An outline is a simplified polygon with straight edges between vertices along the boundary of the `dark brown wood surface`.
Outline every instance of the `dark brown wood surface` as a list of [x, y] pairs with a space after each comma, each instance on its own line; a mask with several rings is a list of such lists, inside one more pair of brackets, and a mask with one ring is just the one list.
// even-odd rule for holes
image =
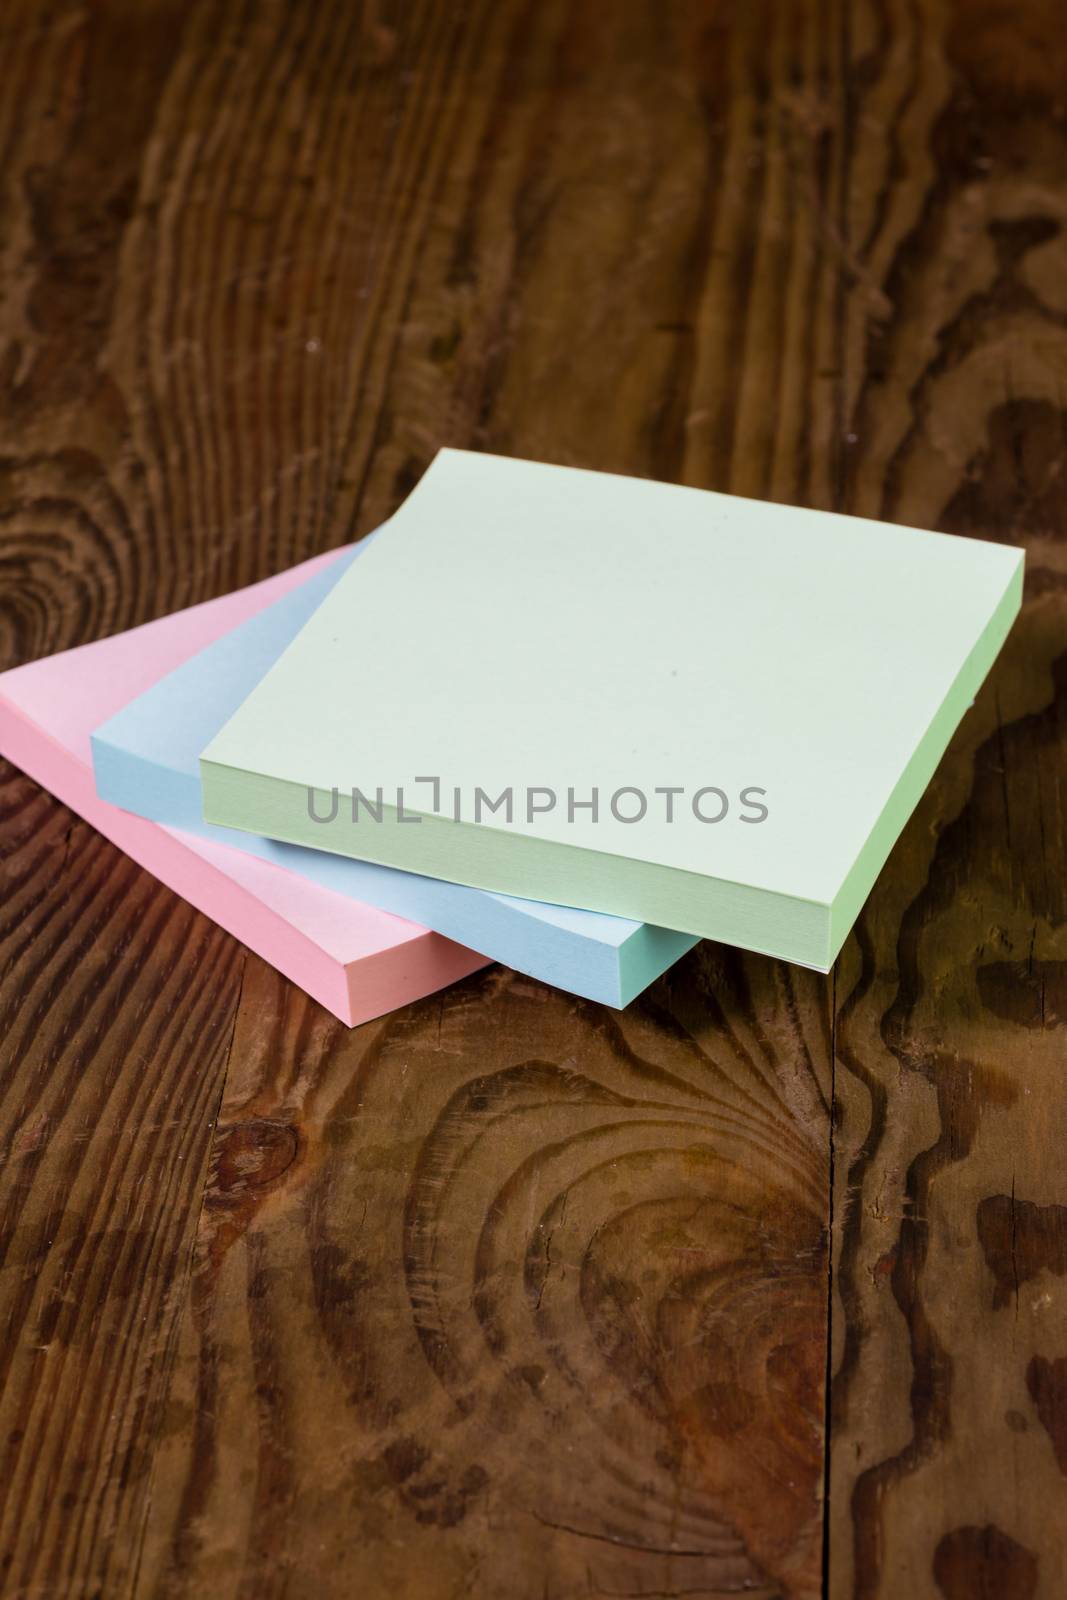
[[830, 979], [705, 944], [620, 1016], [497, 968], [350, 1033], [14, 770], [0, 768], [0, 1584], [4, 1597], [269, 1600], [751, 1596], [797, 1600], [1059, 1600], [1067, 1589], [1067, 30], [1053, 0], [472, 0], [391, 5], [339, 0], [0, 0], [0, 666], [99, 637], [266, 575], [381, 522], [444, 443], [616, 470], [1026, 544], [1025, 613], [894, 854]]

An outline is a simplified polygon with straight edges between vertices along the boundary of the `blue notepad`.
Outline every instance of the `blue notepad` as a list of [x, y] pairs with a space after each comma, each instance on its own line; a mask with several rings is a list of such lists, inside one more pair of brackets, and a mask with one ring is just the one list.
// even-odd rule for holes
[[624, 1006], [698, 941], [692, 936], [622, 918], [488, 892], [210, 824], [203, 821], [199, 755], [265, 675], [365, 546], [366, 540], [178, 668], [96, 730], [92, 743], [96, 787], [102, 799], [153, 821], [268, 859], [326, 888], [416, 922], [485, 955], [567, 991], [617, 1007]]

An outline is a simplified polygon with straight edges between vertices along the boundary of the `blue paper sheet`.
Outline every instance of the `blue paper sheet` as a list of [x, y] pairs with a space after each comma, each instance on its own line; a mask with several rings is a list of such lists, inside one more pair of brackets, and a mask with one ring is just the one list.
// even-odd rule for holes
[[92, 737], [95, 780], [101, 798], [143, 817], [272, 861], [327, 888], [426, 926], [484, 955], [565, 990], [616, 1007], [624, 1006], [698, 941], [694, 937], [626, 919], [488, 892], [208, 824], [203, 819], [198, 757], [288, 645], [361, 550], [360, 545], [178, 668], [100, 727]]

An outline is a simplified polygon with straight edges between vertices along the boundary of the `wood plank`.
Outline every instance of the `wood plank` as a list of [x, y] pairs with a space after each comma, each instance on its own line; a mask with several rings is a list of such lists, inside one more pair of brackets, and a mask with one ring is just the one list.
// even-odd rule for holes
[[823, 979], [701, 948], [621, 1016], [495, 968], [379, 1023], [348, 1033], [257, 965], [246, 979], [171, 1398], [172, 1427], [158, 1465], [140, 1592], [167, 1595], [511, 1595], [582, 1593], [817, 1594], [820, 1584], [829, 1020]]
[[[159, 1461], [142, 1576], [144, 1594], [458, 1593], [817, 1593], [820, 1573], [824, 1346], [828, 987], [705, 951], [624, 1022], [523, 981], [488, 976], [349, 1040], [322, 1026], [294, 996], [246, 986], [231, 1082], [205, 1208], [173, 1399], [178, 1426]], [[833, 171], [803, 119], [805, 94], [827, 67], [815, 17], [768, 6], [710, 26], [691, 7], [472, 9], [446, 78], [437, 74], [443, 40], [413, 17], [390, 42], [390, 64], [410, 63], [411, 91], [396, 101], [397, 214], [375, 196], [382, 158], [352, 131], [381, 126], [380, 76], [357, 81], [351, 101], [327, 87], [344, 58], [332, 54], [302, 122], [309, 170], [339, 210], [349, 189], [368, 198], [360, 236], [337, 238], [337, 272], [367, 289], [365, 322], [338, 296], [306, 328], [342, 408], [304, 431], [306, 367], [280, 369], [279, 458], [325, 448], [343, 476], [327, 532], [359, 492], [359, 518], [387, 515], [440, 443], [450, 442], [811, 499], [831, 493], [826, 415], [806, 403], [826, 340], [840, 261], [811, 209], [832, 206]], [[267, 122], [247, 193], [252, 216], [300, 203], [277, 185]], [[254, 372], [261, 327], [231, 327], [231, 369]], [[282, 223], [297, 274], [317, 271], [318, 237]], [[780, 117], [794, 39], [806, 52], [798, 112]], [[271, 294], [274, 238], [244, 235], [243, 250]], [[249, 65], [234, 59], [222, 106], [240, 99]], [[740, 428], [729, 396], [744, 380], [748, 413]], [[222, 201], [190, 167], [187, 190]], [[185, 292], [215, 304], [208, 276]], [[219, 116], [214, 91], [192, 120]], [[202, 215], [197, 233], [210, 241], [219, 223]]]
[[852, 320], [848, 423], [857, 443], [845, 490], [849, 509], [1028, 546], [1025, 614], [897, 849], [838, 968], [830, 1564], [832, 1597], [1056, 1597], [1067, 1591], [1062, 1515], [1066, 1403], [1063, 1376], [1067, 1199], [1063, 1168], [1065, 770], [1064, 664], [1067, 641], [1067, 503], [1064, 496], [1064, 209], [1063, 31], [1054, 9], [1033, 0], [1007, 11], [983, 1], [889, 8], [853, 46], [857, 96], [850, 218], [864, 268], [887, 296], [884, 316]]
[[[7, 848], [25, 850], [24, 808], [80, 846], [58, 873], [53, 852], [33, 853], [10, 912], [19, 948], [5, 990], [12, 1015], [48, 1013], [35, 1046], [11, 1030], [17, 1105], [47, 1120], [17, 1217], [7, 1301], [24, 1367], [64, 1356], [54, 1378], [13, 1376], [5, 1535], [13, 1592], [48, 1594], [455, 1593], [675, 1592], [813, 1595], [820, 1580], [829, 1004], [825, 983], [705, 949], [624, 1019], [498, 972], [351, 1037], [17, 779]], [[796, 36], [810, 73], [823, 72], [815, 18], [766, 4], [733, 23], [688, 8], [412, 4], [397, 16], [344, 5], [16, 5], [0, 41], [0, 70], [24, 90], [2, 121], [5, 428], [1, 622], [9, 661], [106, 633], [265, 574], [381, 521], [441, 443], [463, 443], [804, 498], [824, 459], [810, 407], [776, 403], [815, 382], [811, 308], [837, 277], [807, 210], [828, 181], [814, 146], [774, 113]], [[219, 1139], [205, 1142], [225, 1063], [239, 971], [245, 981]], [[205, 1156], [209, 1175], [192, 1260], [186, 1255]], [[746, 427], [737, 429], [728, 396], [745, 377]]]

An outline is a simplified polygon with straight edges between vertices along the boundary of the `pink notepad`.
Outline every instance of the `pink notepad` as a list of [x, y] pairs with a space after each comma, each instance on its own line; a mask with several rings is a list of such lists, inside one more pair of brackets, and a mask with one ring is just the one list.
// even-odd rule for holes
[[250, 587], [123, 633], [0, 674], [0, 753], [58, 797], [155, 876], [246, 944], [349, 1025], [366, 1021], [430, 993], [487, 964], [486, 958], [412, 923], [317, 886], [270, 862], [154, 824], [101, 801], [95, 793], [90, 752], [90, 732], [166, 673], [295, 586], [336, 555], [332, 552]]

